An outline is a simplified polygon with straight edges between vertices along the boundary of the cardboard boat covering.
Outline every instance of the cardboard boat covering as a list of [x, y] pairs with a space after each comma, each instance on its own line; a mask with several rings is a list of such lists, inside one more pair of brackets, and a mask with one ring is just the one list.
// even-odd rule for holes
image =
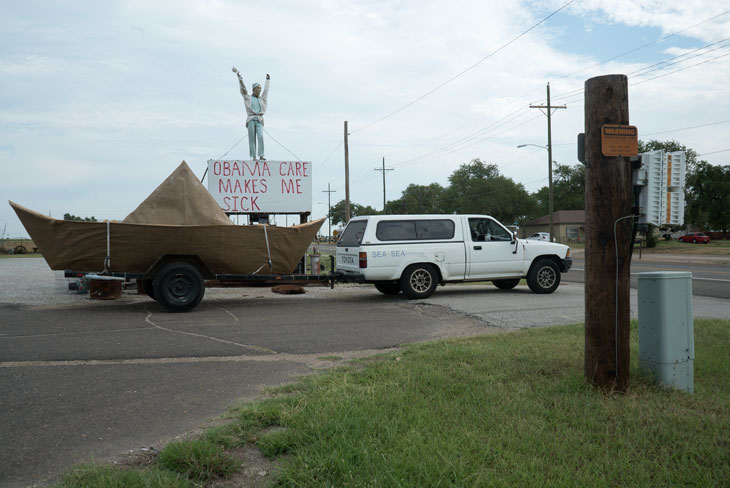
[[122, 223], [139, 224], [188, 225], [234, 225], [212, 196], [189, 167], [183, 160], [179, 167], [159, 185], [137, 208], [124, 219]]
[[[232, 223], [184, 161], [143, 203], [122, 222], [82, 222], [53, 219], [12, 202], [10, 204], [52, 269], [98, 272], [103, 271], [107, 252], [107, 236], [109, 244], [109, 263], [105, 270], [113, 272], [144, 273], [163, 255], [197, 255], [212, 273], [250, 274], [254, 272], [284, 274], [292, 273], [325, 219], [288, 227], [256, 225], [239, 226]], [[268, 266], [267, 236], [269, 245], [272, 268]]]

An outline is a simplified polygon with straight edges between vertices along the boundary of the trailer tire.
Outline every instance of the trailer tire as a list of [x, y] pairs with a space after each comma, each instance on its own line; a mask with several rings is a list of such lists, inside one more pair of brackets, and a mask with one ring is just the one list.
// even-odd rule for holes
[[170, 312], [186, 312], [196, 307], [204, 296], [205, 288], [202, 274], [195, 266], [184, 262], [173, 262], [163, 267], [157, 275], [154, 281], [154, 295], [156, 300], [166, 309]]
[[552, 259], [542, 258], [532, 264], [527, 276], [527, 282], [530, 289], [537, 294], [548, 294], [554, 292], [559, 286], [561, 278], [560, 270], [557, 264]]
[[438, 275], [436, 269], [431, 264], [414, 264], [406, 268], [401, 277], [401, 288], [403, 292], [408, 298], [415, 299], [425, 299], [432, 295], [438, 284]]
[[515, 288], [519, 284], [520, 280], [519, 278], [515, 279], [509, 279], [493, 280], [492, 283], [498, 288], [503, 290], [507, 290]]
[[377, 282], [373, 284], [377, 290], [382, 293], [386, 295], [398, 295], [401, 291], [401, 285], [397, 282]]
[[141, 281], [143, 290], [150, 298], [154, 300], [155, 298], [154, 287], [153, 280], [149, 279], [144, 279], [142, 280]]

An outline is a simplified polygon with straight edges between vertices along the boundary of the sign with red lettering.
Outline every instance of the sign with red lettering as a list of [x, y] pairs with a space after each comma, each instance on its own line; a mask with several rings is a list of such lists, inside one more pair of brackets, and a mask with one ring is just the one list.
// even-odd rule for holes
[[295, 161], [211, 160], [208, 160], [208, 190], [226, 213], [298, 213], [311, 212], [312, 206], [311, 188], [312, 184], [312, 162]]

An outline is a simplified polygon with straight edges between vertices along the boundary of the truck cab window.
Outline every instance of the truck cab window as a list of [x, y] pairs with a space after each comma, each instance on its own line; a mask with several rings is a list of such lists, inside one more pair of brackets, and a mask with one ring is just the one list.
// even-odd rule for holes
[[511, 234], [494, 220], [490, 219], [470, 218], [469, 223], [472, 241], [477, 242], [502, 241], [511, 241]]

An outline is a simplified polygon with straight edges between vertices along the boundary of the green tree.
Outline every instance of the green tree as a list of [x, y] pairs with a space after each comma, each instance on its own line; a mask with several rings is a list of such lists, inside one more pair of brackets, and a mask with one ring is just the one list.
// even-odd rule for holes
[[695, 164], [693, 172], [687, 176], [687, 207], [686, 214], [691, 216], [692, 221], [703, 228], [723, 231], [723, 239], [730, 228], [730, 166], [720, 166], [712, 165], [705, 161], [700, 161]]
[[443, 213], [442, 202], [444, 192], [444, 188], [439, 183], [433, 183], [429, 185], [422, 185], [410, 184], [402, 193], [402, 195], [399, 199], [386, 202], [385, 214], [432, 214]]
[[[345, 200], [343, 199], [331, 207], [329, 215], [332, 225], [346, 224], [347, 222], [345, 216]], [[364, 206], [350, 201], [350, 218], [360, 215], [376, 215], [380, 213], [371, 206]]]
[[[554, 169], [553, 176], [553, 210], [583, 210], [585, 207], [585, 166], [581, 164], [572, 166], [557, 164]], [[541, 188], [533, 194], [537, 204], [537, 212], [538, 216], [548, 215], [549, 211], [549, 187], [547, 186]]]
[[449, 178], [450, 185], [444, 192], [443, 204], [442, 208], [444, 212], [489, 214], [504, 223], [511, 224], [516, 221], [521, 222], [532, 216], [535, 211], [534, 199], [529, 195], [522, 184], [515, 183], [512, 179], [501, 175], [496, 165], [484, 163], [478, 159], [474, 159], [470, 163], [461, 165]]
[[71, 221], [96, 222], [97, 222], [97, 219], [93, 216], [84, 218], [73, 215], [69, 213], [65, 213], [62, 220]]
[[692, 173], [698, 161], [698, 155], [696, 151], [674, 140], [666, 141], [651, 140], [646, 142], [639, 139], [638, 144], [638, 152], [640, 153], [657, 150], [663, 150], [667, 152], [684, 151], [686, 156], [687, 167], [686, 170], [687, 174]]

